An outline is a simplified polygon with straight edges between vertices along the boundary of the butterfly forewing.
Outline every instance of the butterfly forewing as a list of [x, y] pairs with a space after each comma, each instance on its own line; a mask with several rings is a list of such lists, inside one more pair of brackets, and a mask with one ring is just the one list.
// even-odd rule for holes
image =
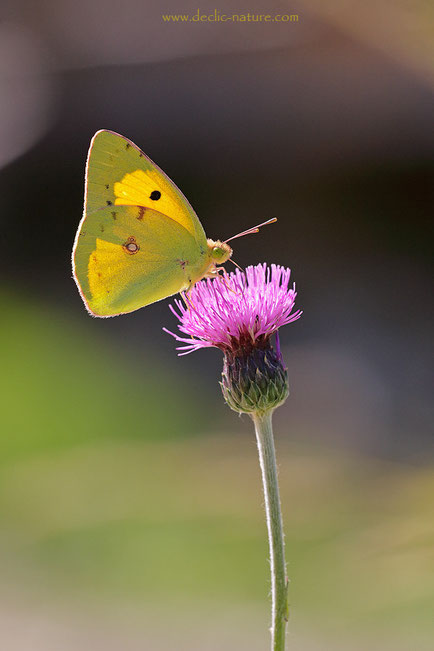
[[138, 205], [155, 210], [173, 219], [186, 228], [200, 245], [205, 245], [206, 237], [202, 227], [192, 207], [182, 193], [160, 168], [156, 165], [132, 142], [120, 135], [108, 130], [101, 130], [96, 133], [91, 142], [86, 169], [85, 211], [87, 215], [100, 208], [113, 205]]

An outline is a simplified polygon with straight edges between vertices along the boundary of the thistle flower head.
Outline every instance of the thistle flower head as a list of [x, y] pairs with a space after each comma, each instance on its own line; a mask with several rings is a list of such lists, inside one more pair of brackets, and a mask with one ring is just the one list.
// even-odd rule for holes
[[301, 315], [301, 311], [292, 312], [296, 296], [295, 285], [289, 288], [290, 273], [289, 269], [276, 265], [269, 267], [265, 264], [246, 267], [245, 273], [238, 270], [225, 276], [201, 281], [194, 286], [188, 296], [184, 296], [184, 301], [175, 300], [176, 307], [170, 306], [171, 310], [180, 321], [179, 330], [190, 337], [183, 337], [166, 330], [178, 340], [186, 345], [178, 347], [183, 355], [204, 347], [217, 347], [225, 352], [259, 346], [282, 326], [298, 319]]
[[[221, 349], [225, 356], [221, 387], [227, 403], [236, 411], [249, 413], [273, 409], [288, 396], [287, 375], [282, 362], [277, 332], [280, 327], [298, 319], [301, 315], [301, 311], [292, 312], [296, 296], [295, 285], [289, 286], [290, 270], [277, 265], [266, 266], [266, 263], [247, 267], [244, 273], [238, 270], [225, 276], [198, 282], [182, 300], [175, 300], [175, 306], [169, 306], [180, 322], [178, 328], [184, 336], [165, 330], [183, 344], [177, 349], [184, 355], [204, 347], [216, 347]], [[276, 333], [276, 351], [271, 344], [271, 336]]]

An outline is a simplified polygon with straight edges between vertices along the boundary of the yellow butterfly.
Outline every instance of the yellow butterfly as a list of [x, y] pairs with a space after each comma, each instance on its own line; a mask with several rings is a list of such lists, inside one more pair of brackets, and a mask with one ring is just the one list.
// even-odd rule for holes
[[[207, 239], [202, 226], [193, 209], [176, 185], [131, 141], [112, 131], [100, 130], [93, 136], [89, 150], [86, 168], [84, 213], [75, 238], [72, 259], [74, 278], [87, 310], [95, 317], [108, 317], [130, 312], [174, 294], [189, 289], [202, 278], [216, 276], [219, 272], [219, 266], [231, 258], [232, 250], [228, 243]], [[257, 226], [244, 233], [257, 232]]]

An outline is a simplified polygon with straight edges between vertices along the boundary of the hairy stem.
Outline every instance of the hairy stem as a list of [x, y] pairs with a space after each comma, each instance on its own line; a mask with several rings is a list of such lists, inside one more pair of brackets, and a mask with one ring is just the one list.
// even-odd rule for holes
[[272, 411], [264, 413], [256, 413], [252, 416], [255, 426], [256, 436], [262, 475], [270, 553], [271, 581], [272, 605], [271, 647], [272, 651], [284, 651], [285, 647], [286, 626], [288, 619], [288, 603], [287, 599], [288, 583], [286, 572], [283, 529], [280, 502], [272, 424]]

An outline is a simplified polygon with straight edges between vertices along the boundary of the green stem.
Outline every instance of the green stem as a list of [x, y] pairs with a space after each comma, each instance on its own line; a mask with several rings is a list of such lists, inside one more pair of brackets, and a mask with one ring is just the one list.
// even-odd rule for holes
[[285, 645], [286, 626], [288, 619], [288, 603], [287, 599], [288, 583], [286, 572], [283, 529], [280, 502], [272, 424], [272, 411], [262, 413], [256, 413], [252, 415], [255, 427], [263, 484], [270, 553], [272, 605], [271, 647], [272, 651], [284, 651]]

